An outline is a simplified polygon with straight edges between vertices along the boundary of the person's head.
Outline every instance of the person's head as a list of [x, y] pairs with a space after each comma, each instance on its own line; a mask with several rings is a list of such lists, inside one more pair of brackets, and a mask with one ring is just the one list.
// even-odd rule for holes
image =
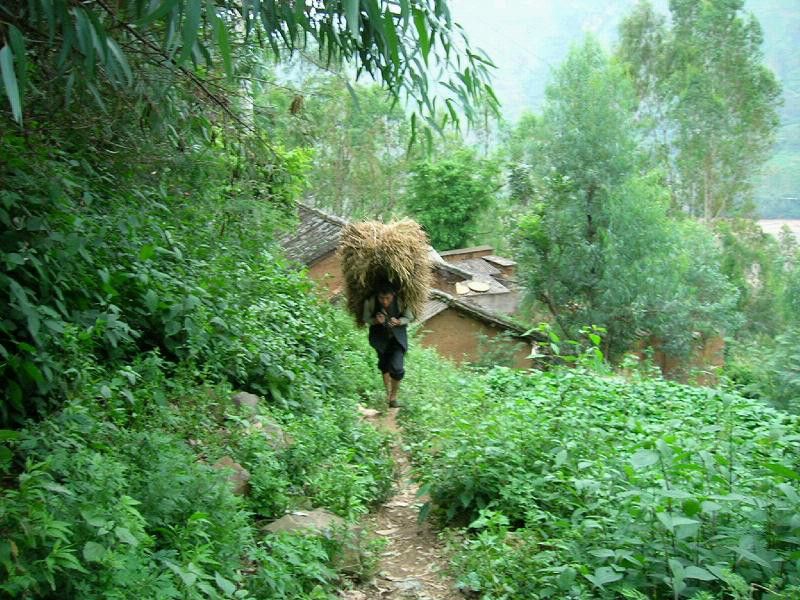
[[377, 299], [379, 304], [385, 309], [389, 307], [392, 303], [396, 295], [396, 291], [391, 284], [386, 283], [379, 286], [377, 292]]

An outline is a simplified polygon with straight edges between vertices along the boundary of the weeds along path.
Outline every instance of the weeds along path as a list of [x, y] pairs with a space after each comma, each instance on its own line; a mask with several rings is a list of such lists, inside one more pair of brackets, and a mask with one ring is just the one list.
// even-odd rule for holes
[[389, 409], [386, 414], [367, 417], [375, 425], [392, 433], [394, 439], [392, 453], [398, 469], [396, 493], [376, 511], [367, 517], [366, 527], [388, 541], [383, 551], [374, 578], [356, 589], [340, 593], [341, 597], [347, 600], [413, 599], [422, 600], [452, 600], [464, 597], [455, 590], [454, 581], [445, 574], [447, 558], [441, 543], [428, 521], [419, 524], [417, 518], [420, 506], [424, 500], [417, 497], [418, 486], [411, 480], [409, 456], [402, 450], [401, 431], [396, 422], [397, 409]]

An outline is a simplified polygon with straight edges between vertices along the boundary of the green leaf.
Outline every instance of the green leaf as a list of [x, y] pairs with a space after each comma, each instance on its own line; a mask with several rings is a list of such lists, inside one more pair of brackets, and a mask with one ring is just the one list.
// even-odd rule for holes
[[593, 575], [585, 575], [585, 577], [597, 587], [602, 587], [607, 584], [617, 581], [623, 578], [623, 574], [615, 571], [609, 567], [602, 567], [595, 569], [595, 570]]
[[557, 579], [557, 584], [561, 590], [567, 590], [571, 588], [574, 583], [577, 573], [575, 569], [571, 567], [566, 567], [559, 575]]
[[10, 430], [6, 429], [0, 429], [0, 441], [10, 441], [19, 439], [20, 435], [19, 431]]
[[7, 45], [0, 49], [0, 70], [7, 97], [11, 106], [13, 119], [22, 125], [22, 101], [16, 75], [14, 68], [14, 59], [12, 49]]
[[116, 61], [118, 63], [124, 74], [128, 85], [132, 85], [133, 81], [133, 75], [126, 57], [116, 42], [111, 38], [107, 38], [106, 43], [111, 55]]
[[139, 544], [139, 540], [134, 536], [128, 528], [120, 526], [114, 528], [114, 532], [119, 540], [125, 543], [133, 546], [137, 546]]
[[425, 495], [429, 493], [433, 483], [429, 482], [421, 486], [418, 490], [416, 494], [416, 497], [420, 497]]
[[214, 15], [212, 22], [216, 42], [222, 59], [224, 71], [229, 79], [233, 79], [233, 64], [229, 33], [222, 18], [217, 15], [216, 10], [210, 1], [207, 11], [210, 15]]
[[155, 255], [155, 247], [152, 245], [145, 245], [140, 249], [139, 256], [139, 260], [145, 261], [151, 258]]
[[400, 10], [401, 15], [403, 22], [403, 27], [404, 29], [408, 26], [410, 13], [409, 0], [399, 0]]
[[27, 85], [27, 56], [24, 35], [13, 25], [8, 25], [8, 35], [11, 48], [13, 52], [16, 65], [16, 69], [21, 106], [24, 106], [24, 98]]
[[427, 26], [426, 18], [424, 12], [414, 6], [413, 11], [413, 15], [415, 24], [418, 34], [420, 45], [424, 60], [427, 66], [429, 51], [430, 53], [431, 43]]
[[689, 566], [684, 569], [683, 577], [689, 579], [697, 579], [705, 581], [711, 581], [717, 579], [714, 575], [707, 570], [703, 568], [695, 566]]
[[643, 449], [636, 452], [630, 459], [631, 464], [638, 470], [644, 469], [655, 464], [659, 461], [659, 455], [656, 451], [648, 449]]
[[679, 516], [672, 515], [662, 512], [656, 515], [659, 520], [668, 530], [672, 531], [677, 527], [695, 525], [700, 524], [697, 520]]
[[165, 0], [156, 6], [156, 8], [151, 12], [143, 17], [138, 21], [138, 25], [141, 27], [145, 26], [150, 23], [165, 16], [169, 13], [173, 11], [177, 4], [177, 0]]
[[386, 40], [391, 58], [396, 67], [400, 68], [399, 42], [394, 23], [394, 19], [392, 13], [387, 9], [384, 15], [384, 28]]
[[146, 306], [151, 313], [153, 313], [157, 310], [159, 301], [158, 295], [153, 289], [148, 290], [144, 296], [144, 301]]
[[83, 556], [86, 561], [91, 562], [101, 562], [106, 552], [106, 548], [97, 542], [87, 541], [83, 548]]
[[214, 578], [217, 585], [225, 594], [229, 595], [233, 595], [236, 591], [236, 587], [233, 583], [222, 576], [217, 572], [215, 572]]
[[347, 25], [347, 29], [354, 38], [358, 38], [359, 26], [359, 18], [360, 0], [344, 0], [344, 9]]
[[25, 372], [31, 380], [37, 383], [44, 383], [44, 377], [41, 371], [36, 364], [30, 361], [25, 361], [21, 364]]
[[771, 471], [776, 474], [789, 479], [800, 480], [800, 474], [793, 470], [781, 464], [777, 463], [768, 463], [764, 465], [764, 466]]
[[432, 507], [431, 502], [427, 502], [422, 505], [419, 511], [418, 518], [418, 523], [422, 523], [427, 517]]
[[191, 54], [193, 48], [198, 36], [198, 32], [200, 25], [201, 10], [202, 4], [201, 0], [187, 0], [186, 5], [186, 13], [184, 17], [182, 29], [182, 40], [183, 46], [179, 62], [184, 62]]

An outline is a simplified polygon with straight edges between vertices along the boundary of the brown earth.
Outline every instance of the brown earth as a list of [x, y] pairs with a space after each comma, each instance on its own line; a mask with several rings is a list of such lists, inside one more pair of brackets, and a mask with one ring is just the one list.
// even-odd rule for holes
[[446, 575], [447, 559], [443, 546], [429, 522], [418, 523], [419, 508], [428, 499], [424, 497], [417, 498], [418, 486], [411, 480], [409, 458], [402, 448], [399, 428], [396, 419], [397, 409], [389, 409], [387, 414], [366, 417], [369, 421], [393, 434], [394, 439], [392, 451], [398, 470], [396, 494], [367, 518], [365, 526], [388, 542], [381, 555], [376, 574], [372, 580], [354, 589], [340, 592], [340, 597], [347, 600], [382, 600], [405, 599], [430, 600], [455, 600], [464, 598], [455, 588], [453, 579]]

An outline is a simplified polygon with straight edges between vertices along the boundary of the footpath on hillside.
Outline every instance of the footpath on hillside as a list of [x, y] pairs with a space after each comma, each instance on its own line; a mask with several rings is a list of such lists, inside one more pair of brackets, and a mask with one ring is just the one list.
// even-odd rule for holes
[[340, 592], [340, 597], [346, 600], [410, 599], [425, 600], [452, 600], [464, 597], [455, 589], [454, 580], [446, 575], [447, 561], [445, 551], [435, 532], [428, 521], [418, 522], [419, 507], [426, 499], [417, 497], [418, 487], [411, 478], [409, 457], [402, 447], [401, 432], [396, 422], [397, 409], [391, 408], [385, 415], [379, 415], [376, 411], [364, 410], [365, 418], [378, 427], [389, 431], [393, 435], [392, 454], [398, 469], [395, 494], [376, 511], [368, 516], [365, 524], [368, 529], [386, 540], [387, 544], [381, 554], [375, 577], [355, 589]]

